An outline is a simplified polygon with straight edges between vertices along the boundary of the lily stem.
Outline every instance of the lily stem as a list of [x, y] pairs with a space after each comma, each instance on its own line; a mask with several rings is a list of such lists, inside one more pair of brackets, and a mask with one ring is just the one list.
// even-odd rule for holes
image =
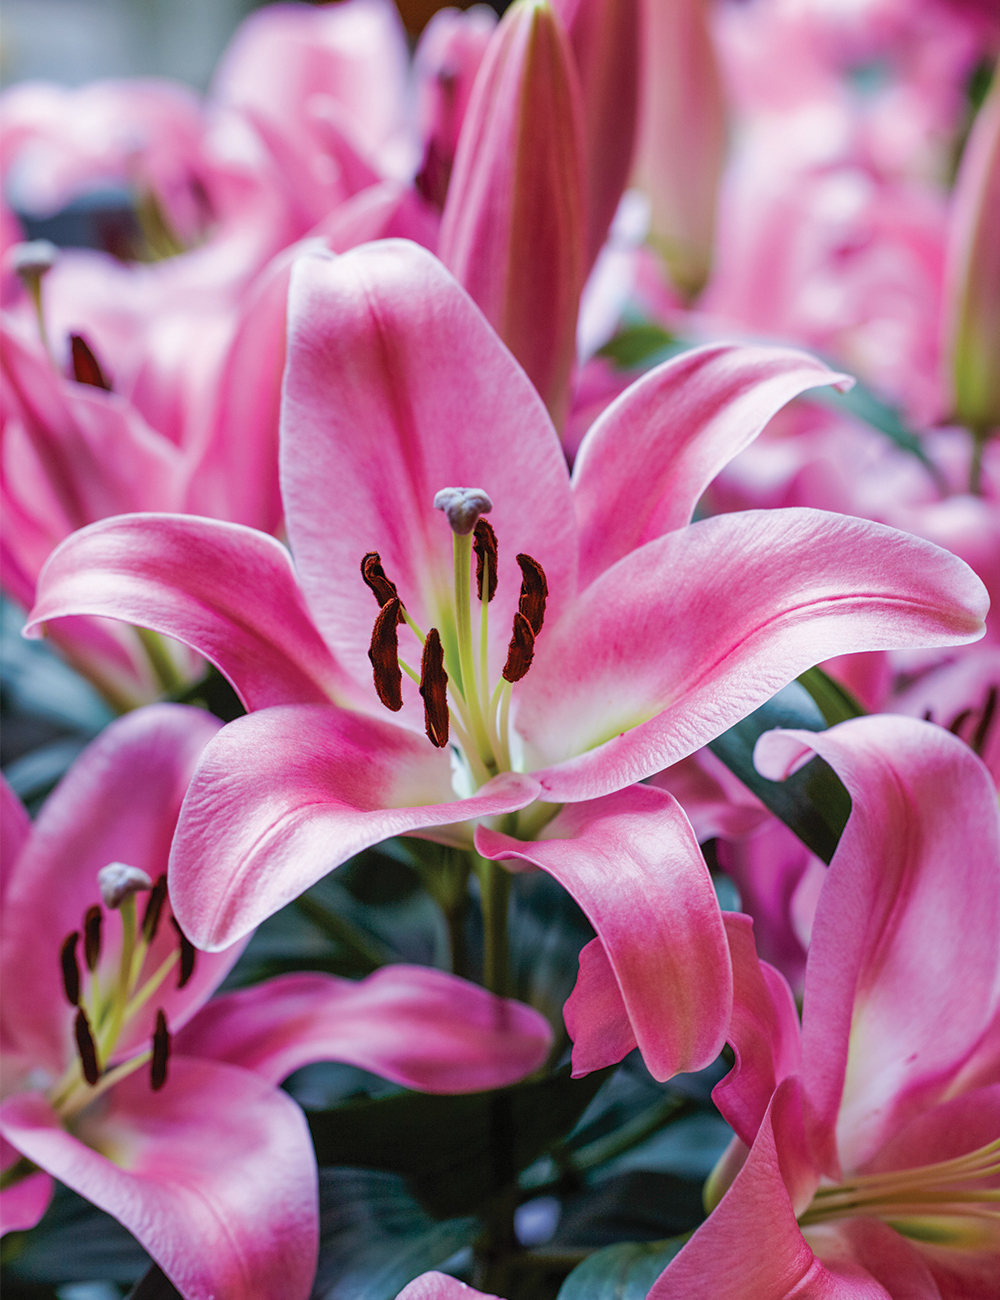
[[509, 980], [508, 916], [511, 879], [509, 873], [498, 863], [480, 858], [478, 868], [481, 885], [481, 899], [484, 939], [483, 984], [492, 992], [500, 996], [507, 996]]

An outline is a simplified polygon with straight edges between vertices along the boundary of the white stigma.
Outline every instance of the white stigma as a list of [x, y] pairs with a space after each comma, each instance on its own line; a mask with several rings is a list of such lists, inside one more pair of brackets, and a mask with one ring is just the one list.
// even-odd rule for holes
[[490, 513], [493, 507], [492, 500], [484, 490], [479, 488], [453, 487], [446, 487], [437, 492], [433, 502], [434, 508], [443, 510], [454, 533], [464, 535], [471, 533], [481, 515]]
[[98, 882], [104, 904], [110, 909], [117, 909], [129, 897], [139, 892], [150, 890], [153, 883], [148, 874], [138, 868], [126, 864], [115, 862], [104, 867], [98, 873]]

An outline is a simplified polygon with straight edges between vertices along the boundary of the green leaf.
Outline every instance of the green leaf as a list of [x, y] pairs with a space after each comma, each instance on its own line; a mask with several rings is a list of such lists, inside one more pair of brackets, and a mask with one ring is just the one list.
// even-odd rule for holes
[[127, 1230], [114, 1219], [58, 1183], [52, 1202], [39, 1224], [29, 1231], [9, 1234], [4, 1238], [2, 1259], [5, 1270], [26, 1281], [49, 1283], [87, 1282], [97, 1279], [131, 1284], [147, 1270], [150, 1263], [149, 1256]]
[[320, 1164], [360, 1165], [408, 1176], [414, 1193], [433, 1216], [446, 1217], [473, 1211], [509, 1184], [552, 1143], [570, 1131], [609, 1073], [603, 1070], [574, 1081], [567, 1066], [545, 1078], [498, 1091], [454, 1096], [440, 1096], [410, 1092], [373, 1100], [350, 1102], [330, 1110], [306, 1112]]
[[808, 692], [819, 708], [827, 726], [833, 726], [840, 722], [865, 715], [866, 711], [852, 694], [842, 685], [817, 666], [800, 675], [797, 680]]
[[647, 369], [687, 350], [693, 346], [690, 342], [679, 340], [659, 325], [650, 321], [639, 321], [625, 327], [598, 351], [597, 355], [612, 361], [617, 368], [623, 370]]
[[416, 1276], [444, 1262], [458, 1250], [471, 1244], [482, 1227], [475, 1217], [463, 1216], [436, 1223], [414, 1200], [401, 1176], [364, 1169], [320, 1169], [320, 1252], [313, 1295], [319, 1300], [393, 1300], [401, 1289]]
[[761, 734], [776, 727], [804, 729], [814, 731], [824, 730], [828, 724], [820, 707], [802, 684], [794, 681], [765, 704], [710, 743], [709, 747], [734, 774], [820, 858], [829, 864], [851, 810], [850, 796], [833, 769], [820, 758], [814, 758], [785, 781], [773, 782], [761, 777], [752, 763], [754, 745]]
[[596, 1252], [569, 1274], [559, 1291], [557, 1300], [644, 1300], [653, 1284], [687, 1240], [687, 1235], [663, 1241], [644, 1243], [621, 1243]]

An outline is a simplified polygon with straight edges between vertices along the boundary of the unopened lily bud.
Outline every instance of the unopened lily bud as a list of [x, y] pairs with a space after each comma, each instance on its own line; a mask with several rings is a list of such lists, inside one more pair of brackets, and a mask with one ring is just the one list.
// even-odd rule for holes
[[586, 266], [589, 272], [605, 240], [632, 168], [638, 122], [639, 48], [639, 0], [552, 0], [555, 8], [564, 22], [578, 70], [582, 96], [586, 162], [587, 241]]
[[664, 259], [677, 288], [693, 298], [706, 283], [711, 265], [718, 189], [725, 156], [726, 126], [722, 85], [709, 26], [709, 0], [642, 0], [644, 34], [640, 102], [640, 124], [636, 180], [651, 202], [651, 240]]
[[460, 535], [466, 535], [472, 531], [481, 515], [490, 513], [493, 507], [492, 500], [484, 490], [478, 488], [446, 487], [436, 493], [433, 503], [434, 508], [444, 512], [453, 531]]
[[954, 192], [947, 259], [946, 286], [948, 309], [948, 349], [953, 387], [953, 412], [955, 419], [982, 437], [1000, 425], [1000, 82], [996, 80], [975, 121], [964, 152]]
[[586, 223], [583, 106], [573, 54], [561, 20], [546, 0], [515, 0], [496, 30], [480, 68], [462, 128], [442, 220], [439, 256], [470, 294], [527, 373], [559, 428], [568, 410], [570, 376], [575, 357], [576, 322], [585, 273]]
[[106, 866], [98, 872], [98, 883], [104, 904], [110, 909], [117, 909], [129, 897], [152, 888], [153, 882], [147, 873], [138, 868], [117, 862]]

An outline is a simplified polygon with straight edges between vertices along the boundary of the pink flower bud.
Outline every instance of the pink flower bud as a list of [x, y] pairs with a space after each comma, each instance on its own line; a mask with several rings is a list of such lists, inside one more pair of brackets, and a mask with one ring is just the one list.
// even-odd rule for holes
[[708, 0], [643, 0], [644, 31], [638, 179], [651, 201], [651, 234], [678, 288], [692, 297], [704, 286], [710, 270], [715, 221], [717, 191], [725, 153], [725, 113], [721, 82], [708, 23]]
[[631, 171], [638, 123], [639, 45], [639, 0], [554, 0], [555, 8], [564, 22], [576, 61], [582, 91], [587, 162], [587, 266], [591, 268], [606, 236]]
[[572, 52], [562, 23], [546, 0], [516, 0], [498, 26], [479, 72], [460, 138], [442, 223], [440, 257], [469, 292], [535, 384], [558, 427], [568, 406], [568, 382], [574, 358], [577, 310], [584, 277], [585, 218], [582, 104]]
[[956, 419], [982, 437], [1000, 424], [1000, 87], [995, 83], [977, 117], [965, 149], [954, 192], [946, 276], [948, 345], [953, 389], [953, 411]]

